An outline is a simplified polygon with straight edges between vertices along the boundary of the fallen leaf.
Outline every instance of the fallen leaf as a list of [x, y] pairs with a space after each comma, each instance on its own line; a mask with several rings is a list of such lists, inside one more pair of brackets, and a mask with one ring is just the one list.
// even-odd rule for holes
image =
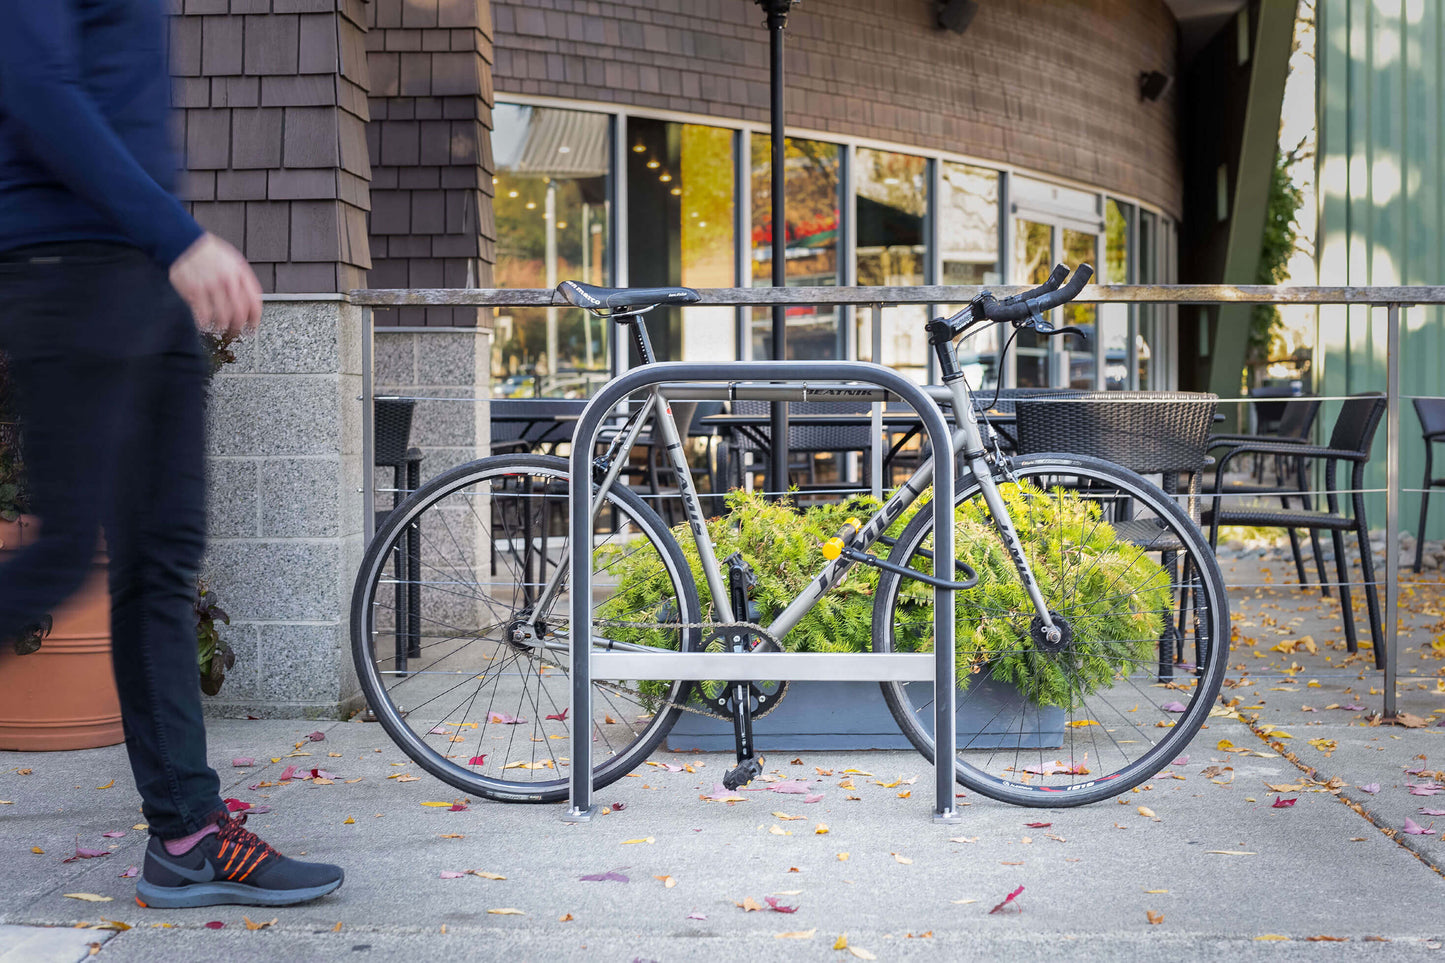
[[708, 918], [705, 914], [695, 913], [687, 915], [686, 919], [701, 920], [705, 920]]
[[1149, 818], [1157, 818], [1155, 813], [1149, 807], [1140, 806], [1136, 809], [1139, 815]]
[[791, 907], [783, 905], [778, 897], [770, 896], [766, 896], [765, 901], [772, 910], [776, 912], [791, 914], [797, 911], [797, 907]]
[[1211, 851], [1206, 851], [1206, 854], [1213, 854], [1233, 856], [1246, 856], [1257, 855], [1257, 852], [1246, 851], [1209, 850]]
[[791, 831], [787, 831], [776, 825], [774, 825], [769, 828], [769, 833], [773, 835], [783, 836], [792, 835]]
[[894, 858], [898, 863], [908, 865], [913, 863], [913, 859], [901, 855], [897, 853], [893, 853]]
[[1379, 783], [1370, 783], [1357, 787], [1362, 791], [1371, 794], [1375, 794], [1380, 791], [1381, 787]]
[[1419, 814], [1430, 816], [1445, 816], [1445, 810], [1433, 809], [1422, 807], [1418, 810]]
[[1433, 828], [1433, 822], [1429, 828], [1420, 826], [1407, 816], [1404, 821], [1403, 832], [1407, 834], [1416, 835], [1435, 835], [1435, 831]]
[[655, 875], [654, 878], [663, 882], [665, 888], [672, 888], [676, 886], [676, 879], [668, 875]]
[[817, 930], [815, 928], [803, 931], [796, 931], [781, 933], [775, 935], [775, 939], [812, 939], [816, 934]]
[[807, 794], [802, 801], [805, 804], [811, 804], [820, 802], [824, 798], [823, 794]]
[[564, 708], [561, 713], [555, 714], [547, 714], [545, 719], [559, 721], [565, 721], [569, 708]]
[[116, 831], [111, 831], [100, 834], [104, 837], [109, 838], [120, 838], [125, 836], [127, 832], [118, 830]]
[[253, 757], [235, 757], [232, 761], [232, 766], [234, 767], [241, 768], [253, 766], [255, 761]]
[[70, 898], [90, 902], [105, 902], [112, 901], [113, 897], [99, 895], [90, 893], [68, 893], [62, 895], [66, 898]]
[[1142, 891], [1147, 894], [1165, 894], [1169, 893], [1169, 889], [1147, 889]]
[[202, 925], [206, 928], [216, 930], [224, 928], [226, 924], [221, 921], [210, 921]]
[[473, 875], [482, 878], [495, 881], [506, 880], [506, 876], [486, 871], [472, 869], [467, 871], [468, 875]]
[[139, 868], [135, 866], [131, 866], [119, 875], [119, 878], [133, 878], [139, 875]]
[[1267, 789], [1277, 793], [1284, 793], [1301, 791], [1306, 787], [1302, 781], [1298, 783], [1280, 784], [1273, 784], [1265, 783]]
[[1164, 914], [1150, 910], [1146, 910], [1146, 917], [1149, 924], [1154, 925], [1162, 923], [1164, 919]]
[[1290, 939], [1288, 936], [1276, 934], [1264, 934], [1254, 938], [1255, 941], [1287, 941]]
[[578, 878], [582, 881], [612, 881], [624, 883], [629, 882], [629, 878], [616, 871], [608, 871], [603, 873], [585, 875]]
[[439, 878], [444, 879], [454, 879], [463, 878], [468, 874], [464, 871], [454, 871], [444, 870], [439, 872]]
[[814, 830], [814, 834], [828, 834], [830, 830], [826, 823], [818, 823]]
[[[489, 721], [496, 724], [515, 725], [527, 722], [526, 718], [515, 717], [509, 714], [501, 712], [492, 712], [489, 717]], [[608, 720], [610, 724], [612, 721], [609, 716]]]
[[638, 844], [651, 844], [655, 842], [654, 837], [647, 837], [624, 840], [621, 844], [623, 845]]
[[848, 945], [845, 932], [845, 934], [840, 934], [832, 948], [835, 950], [839, 950], [846, 949]]
[[474, 756], [469, 759], [468, 764], [473, 766], [485, 764], [486, 754], [482, 754], [480, 755]]
[[725, 788], [721, 783], [716, 783], [713, 793], [702, 795], [699, 798], [706, 801], [715, 801], [733, 803], [747, 801], [746, 797], [735, 794]]
[[62, 860], [62, 862], [67, 863], [74, 862], [78, 860], [105, 857], [113, 854], [107, 850], [100, 850], [82, 847], [77, 844], [73, 855]]
[[252, 921], [249, 917], [243, 915], [243, 921], [247, 929], [253, 931], [265, 929], [276, 924], [279, 918], [273, 918], [272, 920], [259, 922]]
[[846, 852], [841, 852], [837, 854], [837, 860], [841, 862], [847, 862], [850, 858], [850, 853]]
[[493, 908], [486, 911], [490, 914], [497, 915], [526, 915], [523, 911], [513, 908]]
[[103, 785], [95, 787], [96, 789], [101, 790], [112, 788], [116, 781], [112, 778], [110, 781]]
[[969, 904], [978, 902], [978, 900], [973, 898], [968, 898], [966, 899], [953, 900], [949, 902], [956, 904]]
[[1009, 904], [1014, 901], [1017, 896], [1023, 892], [1025, 886], [1021, 885], [1005, 896], [1003, 900], [996, 905], [989, 911], [990, 915], [1001, 911]]
[[805, 817], [791, 815], [777, 811], [771, 813], [774, 817], [784, 821], [795, 821], [805, 819]]
[[758, 903], [750, 897], [746, 897], [741, 903], [736, 904], [746, 912], [759, 911], [763, 909], [762, 905]]
[[421, 802], [422, 807], [441, 808], [450, 808], [453, 803], [438, 801], [425, 801]]
[[949, 842], [966, 843], [975, 843], [978, 841], [978, 837], [950, 837]]
[[856, 958], [867, 960], [876, 960], [877, 958], [873, 953], [863, 948], [851, 945], [849, 945], [845, 948]]
[[1052, 822], [1030, 822], [1023, 824], [1028, 828], [1047, 828], [1052, 826]]
[[1170, 701], [1161, 705], [1160, 709], [1167, 712], [1176, 713], [1182, 713], [1187, 710], [1187, 706], [1177, 701]]
[[1286, 808], [1294, 806], [1297, 801], [1297, 797], [1287, 799], [1281, 796], [1275, 798], [1274, 802], [1271, 804], [1271, 808]]
[[321, 731], [314, 731], [308, 735], [308, 739], [313, 742], [325, 741], [325, 733]]
[[37, 846], [32, 846], [31, 852], [35, 854], [44, 854], [45, 850]]

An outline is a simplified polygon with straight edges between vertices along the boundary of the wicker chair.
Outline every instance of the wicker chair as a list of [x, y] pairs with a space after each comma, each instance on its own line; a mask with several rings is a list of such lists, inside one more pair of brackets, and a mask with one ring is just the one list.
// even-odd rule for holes
[[[1211, 500], [1213, 507], [1204, 513], [1204, 523], [1210, 527], [1211, 544], [1217, 544], [1219, 527], [1227, 524], [1294, 529], [1328, 530], [1331, 534], [1339, 582], [1339, 594], [1348, 650], [1353, 653], [1358, 649], [1350, 592], [1350, 572], [1344, 549], [1344, 532], [1353, 531], [1358, 541], [1376, 668], [1383, 668], [1385, 655], [1381, 617], [1363, 490], [1372, 440], [1387, 407], [1383, 393], [1373, 392], [1350, 396], [1342, 405], [1327, 447], [1279, 442], [1241, 442], [1230, 449], [1220, 461]], [[1229, 462], [1240, 455], [1255, 453], [1324, 461], [1326, 511], [1259, 507], [1221, 508], [1221, 498], [1227, 494], [1220, 483]], [[1336, 482], [1340, 462], [1353, 462], [1349, 488], [1352, 514], [1343, 513]]]
[[[1187, 491], [1185, 507], [1191, 517], [1198, 519], [1200, 479], [1208, 464], [1207, 441], [1219, 398], [1213, 394], [1140, 391], [1072, 392], [1062, 396], [1016, 399], [1018, 454], [1052, 452], [1094, 456], [1143, 474], [1162, 476], [1161, 487], [1172, 495]], [[1181, 573], [1179, 553], [1183, 546], [1176, 539], [1163, 537], [1157, 518], [1133, 518], [1129, 505], [1119, 505], [1109, 522], [1120, 538], [1151, 552], [1160, 552], [1160, 561], [1176, 586], [1190, 583], [1192, 562], [1186, 559]], [[1183, 657], [1184, 634], [1178, 629], [1190, 615], [1188, 592], [1179, 592], [1177, 622], [1167, 625], [1160, 640], [1160, 679], [1169, 679], [1172, 665]]]
[[1419, 524], [1416, 534], [1416, 546], [1413, 572], [1418, 573], [1422, 572], [1423, 554], [1428, 507], [1431, 490], [1436, 487], [1445, 487], [1445, 478], [1439, 479], [1433, 478], [1433, 444], [1438, 441], [1445, 441], [1445, 398], [1414, 398], [1413, 403], [1421, 426], [1425, 449], [1425, 471], [1422, 485]]
[[[1255, 452], [1254, 482], [1222, 482], [1225, 495], [1279, 496], [1282, 508], [1290, 509], [1292, 500], [1299, 499], [1302, 509], [1314, 510], [1307, 471], [1309, 459], [1299, 455], [1292, 456], [1278, 455], [1273, 456], [1275, 485], [1263, 484], [1263, 468], [1266, 456]], [[1214, 449], [1255, 442], [1275, 442], [1300, 445], [1307, 444], [1322, 403], [1317, 397], [1284, 402], [1283, 412], [1274, 433], [1257, 435], [1222, 433], [1211, 436], [1209, 448]], [[1328, 581], [1317, 530], [1310, 529], [1309, 534], [1322, 593], [1328, 598]], [[1299, 581], [1303, 586], [1308, 584], [1297, 529], [1288, 529], [1288, 535]]]
[[[869, 451], [875, 442], [871, 425], [789, 425], [788, 446], [790, 455], [803, 456], [789, 464], [790, 482], [796, 473], [808, 480], [797, 485], [802, 490], [819, 487], [836, 488], [844, 485], [817, 486], [813, 455], [829, 452], [837, 453]], [[736, 467], [735, 477], [740, 486], [743, 475], [743, 454], [748, 453], [765, 454], [769, 449], [760, 442], [760, 436], [765, 438], [768, 430], [762, 429], [758, 436], [742, 431], [733, 432], [728, 444], [729, 462]], [[872, 410], [868, 402], [794, 402], [789, 405], [789, 412], [796, 415], [865, 414]], [[768, 413], [770, 401], [739, 400], [732, 403], [732, 413], [747, 415], [759, 415]]]

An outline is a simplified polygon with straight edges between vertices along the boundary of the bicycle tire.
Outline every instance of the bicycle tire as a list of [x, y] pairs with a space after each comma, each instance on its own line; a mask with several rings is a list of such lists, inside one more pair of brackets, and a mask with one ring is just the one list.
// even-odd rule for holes
[[[462, 792], [500, 801], [555, 802], [568, 798], [567, 769], [572, 723], [567, 717], [571, 687], [565, 628], [570, 621], [570, 591], [564, 583], [547, 612], [540, 644], [511, 643], [515, 620], [545, 583], [548, 562], [566, 564], [569, 469], [566, 459], [545, 455], [503, 454], [467, 463], [432, 478], [387, 516], [366, 553], [355, 582], [351, 613], [352, 654], [361, 688], [378, 722], [420, 768]], [[594, 787], [606, 786], [639, 765], [670, 730], [690, 689], [688, 682], [647, 683], [651, 692], [628, 704], [619, 683], [593, 681]], [[596, 559], [621, 551], [654, 550], [675, 601], [656, 621], [699, 622], [697, 589], [682, 552], [664, 522], [634, 492], [616, 484], [599, 514]], [[694, 630], [653, 630], [653, 638], [675, 637], [676, 647], [695, 647]], [[604, 599], [608, 588], [605, 572], [594, 571], [594, 599]], [[627, 629], [614, 623], [593, 628], [593, 638]]]
[[[1080, 632], [1055, 652], [1033, 629], [1035, 613], [971, 475], [960, 479], [954, 550], [981, 574], [978, 587], [956, 594], [960, 721], [954, 774], [959, 783], [994, 800], [1034, 807], [1068, 807], [1100, 801], [1138, 786], [1174, 762], [1208, 716], [1219, 692], [1228, 657], [1229, 613], [1222, 576], [1204, 535], [1172, 497], [1141, 476], [1110, 463], [1082, 456], [1044, 454], [1010, 459], [1009, 471], [1039, 488], [999, 484], [1049, 608]], [[883, 652], [932, 650], [932, 589], [885, 571], [874, 602], [873, 648]], [[899, 727], [930, 762], [934, 759], [932, 683], [883, 682], [882, 693]], [[890, 561], [929, 572], [929, 561], [916, 553], [931, 545], [933, 511], [927, 507], [914, 515], [896, 541]], [[1067, 690], [1067, 706], [1043, 704], [1045, 687], [1056, 694], [1061, 675]], [[1081, 500], [1065, 499], [1070, 487]], [[974, 720], [993, 710], [981, 726]]]

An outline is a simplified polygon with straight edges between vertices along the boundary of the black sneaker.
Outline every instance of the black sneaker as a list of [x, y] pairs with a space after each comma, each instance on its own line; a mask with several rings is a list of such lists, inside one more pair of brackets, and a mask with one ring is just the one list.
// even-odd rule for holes
[[220, 819], [218, 832], [208, 835], [182, 856], [170, 856], [159, 837], [152, 837], [147, 847], [142, 876], [137, 883], [137, 904], [151, 908], [178, 908], [228, 904], [266, 906], [290, 905], [305, 902], [333, 892], [343, 884], [343, 869], [333, 865], [303, 862], [285, 857], [244, 827], [245, 815]]
[[53, 618], [49, 615], [44, 615], [38, 621], [27, 626], [11, 640], [16, 655], [27, 655], [38, 651], [41, 647], [43, 639], [49, 635], [53, 628]]

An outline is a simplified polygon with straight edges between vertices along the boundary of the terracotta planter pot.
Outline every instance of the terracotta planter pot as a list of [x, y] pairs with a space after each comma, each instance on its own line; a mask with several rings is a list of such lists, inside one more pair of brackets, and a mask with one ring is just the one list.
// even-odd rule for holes
[[[0, 749], [30, 751], [67, 750], [102, 747], [120, 743], [124, 740], [118, 696], [111, 662], [109, 597], [106, 582], [106, 557], [99, 552], [81, 589], [54, 614], [54, 627], [38, 652], [20, 657], [9, 651], [0, 655]], [[38, 527], [34, 521], [23, 517], [17, 522], [0, 522], [0, 562], [34, 539]]]

